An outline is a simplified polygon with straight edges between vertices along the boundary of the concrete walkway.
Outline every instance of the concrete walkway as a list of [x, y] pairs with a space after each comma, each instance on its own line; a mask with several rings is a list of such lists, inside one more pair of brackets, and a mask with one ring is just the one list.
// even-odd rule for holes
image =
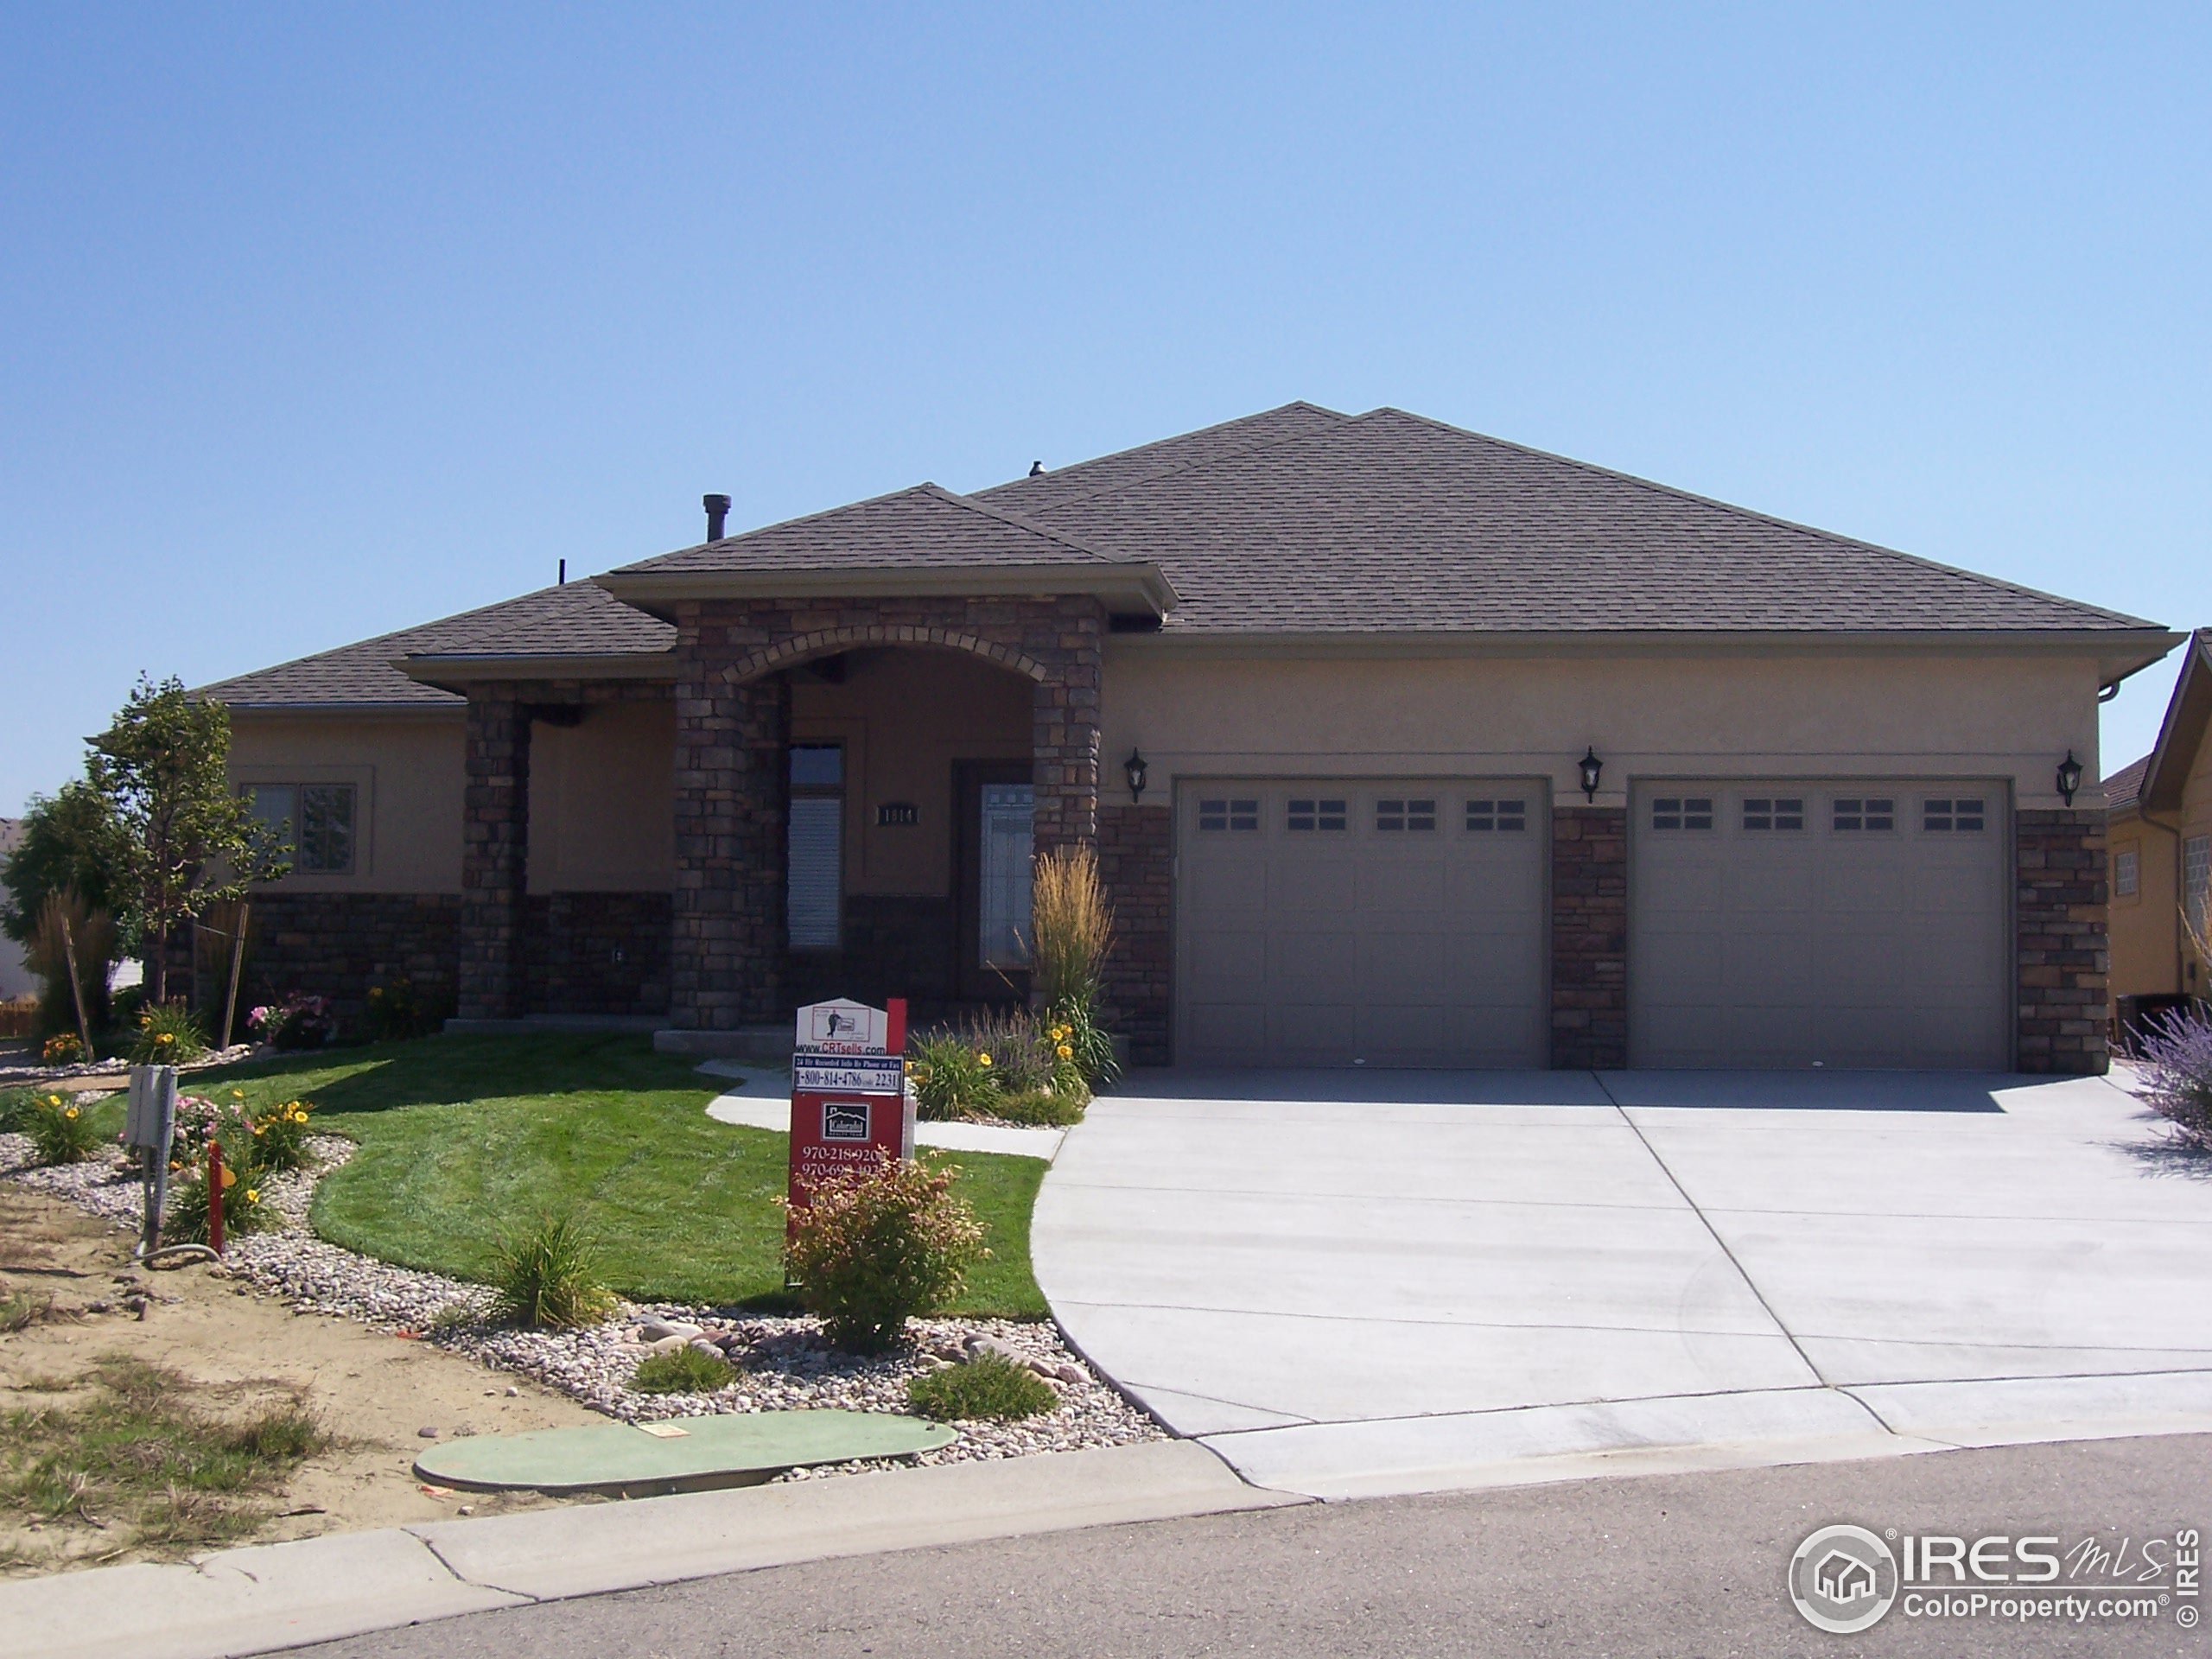
[[1046, 1179], [1032, 1238], [1038, 1280], [1075, 1344], [1179, 1433], [1201, 1438], [1256, 1484], [1329, 1497], [1670, 1467], [1796, 1461], [2013, 1441], [2212, 1428], [2212, 1170], [2165, 1155], [2138, 1103], [2105, 1080], [1892, 1074], [1462, 1073], [1150, 1074], [1095, 1104]]
[[[708, 1116], [724, 1123], [790, 1133], [790, 1071], [749, 1066], [725, 1068], [725, 1062], [710, 1062], [697, 1070], [734, 1079], [734, 1086], [709, 1104]], [[954, 1122], [923, 1122], [916, 1126], [916, 1143], [945, 1149], [1036, 1158], [1049, 1161], [1057, 1154], [1067, 1131], [1054, 1128], [1012, 1126]]]
[[226, 1659], [469, 1613], [822, 1559], [1159, 1519], [1268, 1508], [1298, 1501], [1248, 1487], [1211, 1455], [1185, 1441], [1141, 1445], [851, 1475], [806, 1482], [549, 1510], [329, 1536], [207, 1554], [187, 1564], [136, 1564], [0, 1583], [0, 1659]]

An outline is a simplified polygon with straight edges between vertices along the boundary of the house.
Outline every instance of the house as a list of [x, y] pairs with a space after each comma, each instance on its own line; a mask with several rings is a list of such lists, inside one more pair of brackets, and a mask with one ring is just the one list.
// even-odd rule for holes
[[[37, 995], [40, 982], [30, 971], [23, 947], [13, 939], [0, 935], [0, 1002]], [[0, 860], [4, 860], [20, 842], [22, 832], [22, 820], [0, 818]]]
[[2190, 938], [2191, 925], [2200, 939], [2208, 936], [2208, 889], [2212, 887], [2212, 629], [2200, 629], [2192, 636], [2153, 751], [2107, 780], [2112, 864], [2111, 938], [2113, 993], [2124, 1012], [2137, 1000], [2212, 995], [2206, 963]]
[[835, 993], [944, 1007], [1020, 993], [1032, 851], [1093, 845], [1118, 919], [1111, 1015], [1139, 1059], [1195, 1065], [1936, 1066], [2099, 1071], [2106, 1063], [2104, 808], [2096, 774], [2097, 696], [2178, 643], [2157, 626], [1387, 409], [1353, 417], [1302, 403], [966, 495], [929, 484], [733, 536], [717, 495], [699, 545], [206, 688], [232, 709], [237, 778], [297, 832], [296, 873], [261, 896], [255, 974], [356, 1005], [379, 976], [448, 987], [464, 1020], [619, 1014], [664, 1027], [666, 1045], [708, 1050], [785, 1022], [793, 1004]]
[[1815, 1583], [1821, 1594], [1834, 1604], [1848, 1605], [1876, 1594], [1878, 1587], [1875, 1572], [1868, 1564], [1840, 1550], [1834, 1550], [1815, 1567]]

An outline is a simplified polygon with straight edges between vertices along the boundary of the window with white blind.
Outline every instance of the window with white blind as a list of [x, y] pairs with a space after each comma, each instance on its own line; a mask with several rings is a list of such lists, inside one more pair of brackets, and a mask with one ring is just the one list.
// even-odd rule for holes
[[987, 784], [981, 786], [979, 964], [987, 969], [1012, 969], [1029, 967], [1034, 843], [1034, 788], [1029, 784]]
[[2116, 897], [2136, 898], [2139, 893], [2139, 851], [2133, 846], [2117, 850], [2113, 856], [2113, 887]]
[[787, 923], [789, 944], [794, 950], [835, 950], [842, 944], [842, 869], [844, 748], [836, 744], [793, 745], [790, 752], [791, 796], [787, 841]]

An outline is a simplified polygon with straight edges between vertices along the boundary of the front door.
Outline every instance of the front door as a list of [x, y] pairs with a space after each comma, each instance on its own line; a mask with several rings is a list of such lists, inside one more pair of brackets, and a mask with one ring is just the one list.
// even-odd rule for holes
[[1012, 762], [964, 762], [955, 768], [961, 833], [956, 839], [956, 892], [959, 894], [960, 929], [957, 994], [965, 1001], [1000, 1001], [1026, 997], [1028, 982], [1034, 793], [1028, 766]]

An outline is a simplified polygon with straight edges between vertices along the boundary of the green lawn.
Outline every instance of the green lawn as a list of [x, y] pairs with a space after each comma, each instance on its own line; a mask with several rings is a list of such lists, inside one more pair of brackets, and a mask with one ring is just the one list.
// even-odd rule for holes
[[[319, 1187], [312, 1217], [318, 1233], [334, 1243], [391, 1262], [475, 1281], [486, 1280], [501, 1234], [543, 1213], [575, 1209], [599, 1238], [607, 1282], [631, 1298], [786, 1307], [780, 1260], [787, 1150], [784, 1135], [712, 1122], [702, 1109], [718, 1090], [683, 1058], [655, 1055], [644, 1037], [551, 1033], [525, 1036], [457, 1036], [309, 1053], [191, 1075], [187, 1090], [212, 1096], [239, 1088], [252, 1103], [301, 1098], [313, 1105], [315, 1128], [354, 1139], [360, 1151]], [[986, 1225], [991, 1257], [973, 1274], [956, 1311], [1010, 1317], [1042, 1317], [1046, 1310], [1028, 1261], [1028, 1219], [1045, 1165], [1035, 1160], [963, 1153], [956, 1158], [961, 1191]]]

